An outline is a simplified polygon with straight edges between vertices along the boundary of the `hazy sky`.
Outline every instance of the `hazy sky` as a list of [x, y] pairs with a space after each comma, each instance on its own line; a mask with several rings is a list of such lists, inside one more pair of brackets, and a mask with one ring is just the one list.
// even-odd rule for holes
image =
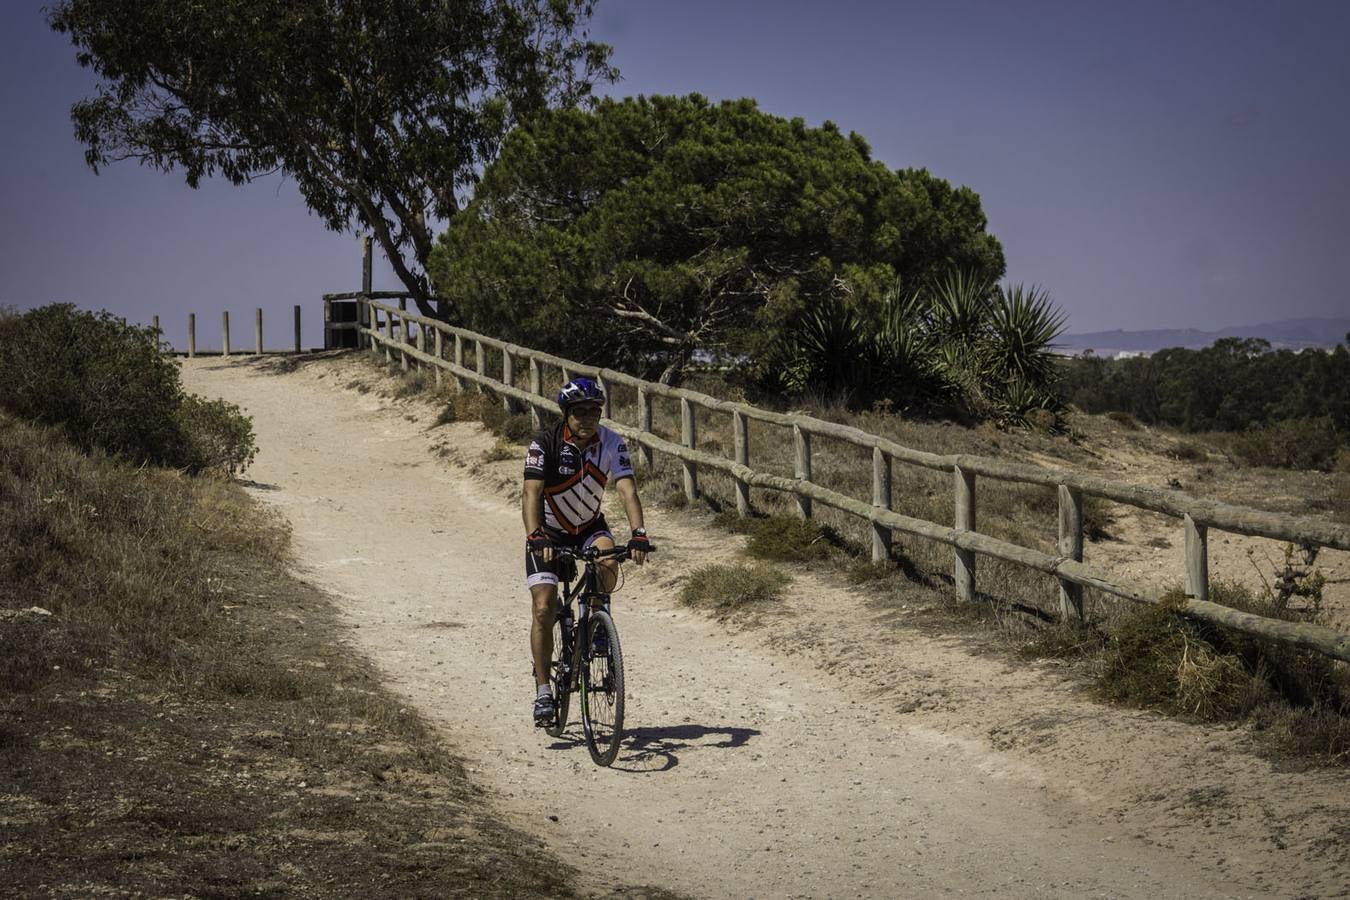
[[[920, 166], [978, 192], [1007, 257], [1009, 280], [1042, 285], [1068, 314], [1070, 331], [1241, 325], [1297, 316], [1350, 315], [1350, 293], [1340, 269], [1350, 245], [1350, 2], [857, 2], [600, 0], [594, 35], [612, 44], [623, 78], [613, 95], [700, 92], [714, 99], [751, 96], [770, 113], [836, 123], [867, 138], [875, 157], [894, 167]], [[9, 0], [0, 32], [0, 188], [4, 258], [0, 304], [25, 308], [60, 299], [145, 321], [159, 313], [169, 338], [182, 345], [187, 312], [196, 311], [211, 344], [224, 308], [236, 317], [235, 345], [251, 343], [252, 308], [262, 306], [281, 345], [293, 303], [304, 304], [307, 331], [317, 343], [321, 293], [360, 287], [357, 236], [330, 233], [306, 209], [293, 185], [278, 176], [242, 189], [215, 182], [193, 192], [177, 177], [123, 162], [93, 175], [71, 131], [69, 106], [92, 92], [93, 76], [77, 66], [69, 40], [48, 30], [41, 6]], [[381, 260], [376, 288], [400, 287]]]

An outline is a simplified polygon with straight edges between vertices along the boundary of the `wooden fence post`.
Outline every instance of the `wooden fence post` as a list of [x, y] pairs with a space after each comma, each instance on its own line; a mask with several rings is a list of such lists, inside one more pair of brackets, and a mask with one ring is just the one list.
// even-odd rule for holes
[[[652, 430], [652, 396], [642, 387], [638, 387], [638, 427], [641, 432], [649, 434]], [[639, 452], [646, 470], [650, 471], [654, 465], [654, 452], [649, 445], [639, 442]]]
[[[811, 434], [795, 424], [793, 430], [795, 450], [795, 474], [798, 479], [809, 482], [812, 476], [811, 443]], [[810, 519], [812, 515], [812, 498], [797, 493], [795, 497], [799, 516], [803, 519]]]
[[[420, 352], [426, 353], [426, 346], [425, 342], [426, 334], [425, 327], [420, 323], [415, 323], [414, 340], [414, 346]], [[418, 371], [425, 369], [426, 364], [419, 359], [414, 359], [415, 367]]]
[[229, 312], [225, 310], [222, 314], [223, 342], [222, 356], [227, 357], [230, 355], [230, 335]]
[[[1062, 484], [1058, 488], [1059, 522], [1058, 555], [1081, 562], [1083, 558], [1083, 497], [1081, 491]], [[1083, 595], [1083, 586], [1060, 578], [1059, 589], [1061, 621], [1069, 621], [1071, 617], [1079, 623], [1084, 622]]]
[[[732, 410], [733, 422], [734, 452], [735, 460], [738, 464], [749, 467], [749, 445], [748, 424], [745, 416], [740, 411]], [[752, 509], [750, 499], [750, 488], [749, 483], [738, 477], [735, 480], [736, 499], [738, 514], [742, 517], [750, 516]]]
[[386, 364], [392, 364], [393, 360], [393, 356], [394, 324], [395, 316], [392, 309], [386, 309], [385, 313], [386, 337], [385, 350]]
[[[682, 443], [686, 448], [695, 449], [697, 438], [697, 424], [694, 406], [687, 398], [681, 397], [681, 431]], [[685, 496], [690, 501], [696, 500], [699, 495], [696, 464], [687, 460], [682, 460]]]
[[255, 308], [255, 354], [260, 356], [264, 353], [263, 344], [263, 313], [262, 308]]
[[301, 306], [297, 303], [294, 307], [294, 352], [298, 354], [302, 352], [301, 313]]
[[[475, 340], [475, 370], [480, 377], [486, 377], [486, 357], [485, 348], [481, 340]], [[475, 382], [475, 387], [479, 393], [484, 392], [484, 388], [481, 382]]]
[[[504, 348], [502, 352], [503, 354], [503, 383], [510, 387], [514, 387], [515, 372], [514, 359], [510, 351]], [[503, 406], [507, 414], [513, 414], [515, 411], [515, 402], [509, 395], [503, 394], [502, 401]]]
[[373, 266], [372, 239], [370, 235], [366, 235], [361, 238], [362, 252], [362, 293], [369, 295], [372, 291], [373, 277]]
[[603, 378], [597, 376], [596, 383], [604, 397], [602, 405], [602, 417], [608, 419], [612, 419], [612, 399], [610, 391]]
[[[454, 336], [454, 362], [457, 367], [464, 368], [464, 342], [462, 336], [457, 333]], [[455, 376], [457, 390], [461, 392], [465, 390], [465, 379], [457, 373]]]
[[188, 357], [193, 358], [196, 354], [196, 330], [195, 313], [189, 313], [188, 320]]
[[[531, 394], [538, 396], [542, 396], [542, 375], [538, 361], [531, 355], [528, 359], [529, 387]], [[542, 414], [539, 406], [531, 403], [528, 411], [532, 421], [533, 427], [537, 430], [542, 428], [543, 422]]]
[[406, 351], [406, 346], [408, 342], [408, 323], [406, 318], [407, 298], [399, 298], [399, 329], [400, 363], [402, 372], [407, 372], [409, 368], [409, 358]]
[[[976, 528], [975, 475], [956, 466], [954, 470], [954, 526], [957, 530], [972, 531]], [[975, 598], [975, 552], [957, 547], [954, 553], [954, 583], [958, 600], [965, 602], [973, 602]]]
[[[878, 447], [873, 447], [873, 506], [886, 510], [892, 510], [891, 492], [891, 459]], [[872, 522], [872, 560], [876, 563], [884, 562], [890, 558], [892, 536], [889, 528]]]
[[1207, 526], [1198, 523], [1188, 514], [1184, 518], [1185, 564], [1186, 571], [1185, 590], [1188, 596], [1198, 600], [1208, 600], [1209, 591], [1207, 549]]
[[[437, 360], [439, 361], [444, 359], [444, 338], [443, 331], [439, 328], [434, 329], [434, 354]], [[443, 369], [438, 364], [435, 368], [435, 381], [438, 389], [442, 387], [443, 383]]]

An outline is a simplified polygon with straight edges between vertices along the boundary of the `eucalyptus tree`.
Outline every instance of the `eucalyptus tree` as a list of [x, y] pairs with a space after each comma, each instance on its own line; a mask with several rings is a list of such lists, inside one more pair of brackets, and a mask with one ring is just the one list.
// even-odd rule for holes
[[431, 265], [437, 284], [458, 299], [470, 324], [520, 342], [565, 351], [594, 362], [628, 366], [673, 382], [696, 351], [720, 353], [763, 367], [776, 341], [820, 305], [848, 310], [862, 322], [875, 322], [885, 293], [898, 282], [909, 290], [955, 265], [990, 280], [1004, 272], [1002, 248], [990, 233], [977, 194], [918, 169], [893, 170], [873, 159], [865, 141], [826, 122], [821, 128], [767, 114], [747, 99], [716, 104], [692, 95], [602, 101], [591, 111], [560, 109], [539, 116], [512, 133], [479, 184], [472, 202], [444, 233]]
[[72, 118], [92, 169], [128, 158], [166, 172], [179, 170], [191, 187], [214, 175], [241, 184], [278, 171], [293, 179], [309, 208], [332, 230], [369, 229], [423, 312], [431, 314], [434, 292], [425, 270], [439, 224], [458, 215], [465, 195], [512, 125], [554, 105], [585, 103], [595, 82], [613, 79], [608, 47], [589, 40], [586, 29], [595, 0], [136, 0], [58, 0], [48, 16], [52, 28], [69, 36], [80, 62], [101, 77], [96, 95], [73, 105]]

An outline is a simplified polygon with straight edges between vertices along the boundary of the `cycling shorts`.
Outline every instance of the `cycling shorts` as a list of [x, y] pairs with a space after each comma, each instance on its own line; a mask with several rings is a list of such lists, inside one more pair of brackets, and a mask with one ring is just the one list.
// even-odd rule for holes
[[[600, 515], [584, 530], [575, 535], [545, 526], [543, 530], [552, 544], [582, 549], [589, 547], [596, 539], [603, 536], [614, 540], [604, 516]], [[525, 566], [527, 586], [532, 587], [539, 584], [558, 585], [557, 560], [547, 562], [527, 549], [525, 553]]]

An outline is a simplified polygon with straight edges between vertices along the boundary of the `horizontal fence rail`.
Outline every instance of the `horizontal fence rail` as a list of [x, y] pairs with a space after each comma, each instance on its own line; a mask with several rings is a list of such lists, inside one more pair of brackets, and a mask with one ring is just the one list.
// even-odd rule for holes
[[[959, 598], [969, 601], [975, 598], [975, 557], [987, 556], [1054, 576], [1060, 584], [1062, 616], [1083, 620], [1082, 589], [1087, 587], [1134, 602], [1160, 603], [1166, 591], [1155, 585], [1129, 582], [1083, 562], [1082, 498], [1092, 496], [1181, 519], [1186, 550], [1185, 587], [1188, 599], [1178, 612], [1249, 634], [1310, 649], [1350, 662], [1350, 636], [1323, 626], [1264, 618], [1208, 601], [1207, 553], [1209, 529], [1286, 541], [1300, 546], [1350, 550], [1350, 527], [1217, 502], [1078, 473], [964, 454], [944, 455], [916, 450], [857, 428], [797, 414], [778, 413], [580, 363], [482, 335], [407, 310], [408, 294], [400, 292], [356, 292], [324, 295], [325, 301], [357, 301], [357, 321], [331, 327], [358, 331], [358, 345], [408, 370], [415, 363], [435, 367], [438, 381], [448, 372], [459, 386], [490, 390], [506, 404], [531, 411], [538, 424], [541, 411], [559, 414], [558, 406], [542, 390], [544, 366], [559, 369], [564, 380], [581, 375], [637, 389], [639, 425], [614, 422], [605, 409], [605, 425], [635, 443], [648, 466], [658, 451], [681, 461], [685, 494], [697, 499], [699, 468], [727, 473], [735, 483], [738, 512], [750, 514], [750, 487], [793, 494], [800, 515], [810, 518], [813, 501], [871, 522], [873, 559], [888, 558], [892, 532], [900, 532], [953, 547], [953, 578]], [[1059, 552], [1053, 555], [981, 534], [976, 529], [977, 477], [1056, 488], [1059, 496]], [[953, 475], [954, 528], [907, 516], [890, 509], [891, 466], [897, 462]], [[812, 436], [833, 439], [873, 451], [873, 497], [870, 503], [835, 492], [811, 481]], [[754, 470], [746, 425], [751, 420], [790, 429], [797, 450], [794, 478]], [[698, 411], [730, 415], [735, 440], [733, 460], [697, 448]], [[665, 440], [652, 432], [652, 397], [678, 399], [681, 411], [681, 443]], [[528, 364], [530, 390], [514, 386], [514, 374], [520, 360]], [[501, 356], [503, 379], [487, 375], [487, 350]], [[473, 347], [475, 367], [465, 366], [465, 345]], [[452, 347], [453, 359], [447, 359], [447, 343]]]

